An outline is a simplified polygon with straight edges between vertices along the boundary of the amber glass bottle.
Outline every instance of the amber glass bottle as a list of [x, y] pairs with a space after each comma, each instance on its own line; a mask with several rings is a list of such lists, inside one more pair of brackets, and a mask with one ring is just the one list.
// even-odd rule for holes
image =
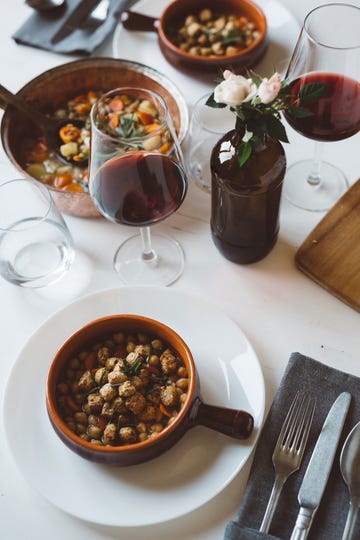
[[277, 239], [279, 228], [279, 209], [282, 185], [286, 167], [286, 160], [284, 150], [279, 141], [272, 139], [265, 135], [254, 142], [252, 155], [243, 166], [239, 166], [238, 149], [242, 141], [243, 133], [241, 129], [234, 129], [223, 136], [214, 147], [211, 157], [212, 188], [211, 229], [213, 241], [221, 253], [228, 259], [234, 262], [244, 264], [255, 262], [266, 256], [274, 245]]

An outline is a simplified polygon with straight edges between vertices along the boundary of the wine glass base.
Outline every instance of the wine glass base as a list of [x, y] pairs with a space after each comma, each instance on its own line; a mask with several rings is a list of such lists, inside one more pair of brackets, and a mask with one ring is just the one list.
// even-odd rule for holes
[[294, 164], [287, 169], [284, 186], [284, 195], [291, 204], [299, 208], [310, 211], [320, 212], [329, 210], [336, 202], [347, 190], [349, 186], [347, 178], [342, 171], [331, 164], [326, 162], [322, 162], [321, 167], [321, 180], [319, 184], [313, 185], [308, 182], [307, 178], [314, 162], [309, 159]]
[[180, 244], [174, 239], [168, 236], [152, 232], [151, 237], [151, 244], [152, 250], [155, 256], [148, 259], [142, 255], [143, 246], [141, 236], [138, 234], [130, 237], [121, 244], [115, 254], [114, 259], [114, 268], [122, 281], [128, 285], [151, 285], [166, 286], [172, 284], [179, 278], [183, 271], [184, 267], [184, 253]]

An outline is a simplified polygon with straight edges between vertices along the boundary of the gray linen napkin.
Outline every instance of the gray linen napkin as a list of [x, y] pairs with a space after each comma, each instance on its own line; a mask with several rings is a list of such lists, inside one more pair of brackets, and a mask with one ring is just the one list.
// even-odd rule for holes
[[[339, 466], [339, 458], [342, 446], [350, 430], [360, 419], [360, 378], [351, 375], [329, 367], [299, 353], [292, 353], [289, 362], [259, 438], [249, 478], [240, 508], [234, 520], [228, 523], [225, 532], [224, 540], [281, 540], [289, 539], [294, 526], [299, 508], [297, 494], [315, 443], [331, 405], [339, 394], [344, 391], [349, 391], [353, 397], [329, 480], [326, 489], [309, 534], [308, 540], [337, 540], [341, 538], [348, 510], [349, 496], [347, 488], [342, 479]], [[272, 453], [287, 411], [297, 390], [305, 390], [318, 398], [314, 419], [302, 465], [299, 471], [290, 476], [285, 484], [270, 530], [271, 535], [258, 532], [269, 498], [274, 478], [274, 471], [272, 463]], [[353, 538], [360, 538], [360, 520], [359, 518]]]
[[119, 14], [124, 10], [129, 8], [134, 2], [134, 0], [112, 0], [110, 4], [107, 19], [103, 24], [94, 30], [88, 29], [76, 29], [68, 36], [56, 44], [51, 44], [51, 39], [55, 34], [69, 15], [80, 2], [85, 0], [67, 0], [65, 8], [59, 8], [52, 12], [34, 12], [27, 20], [12, 36], [17, 43], [64, 54], [89, 55], [102, 44], [105, 39], [114, 29], [118, 21]]

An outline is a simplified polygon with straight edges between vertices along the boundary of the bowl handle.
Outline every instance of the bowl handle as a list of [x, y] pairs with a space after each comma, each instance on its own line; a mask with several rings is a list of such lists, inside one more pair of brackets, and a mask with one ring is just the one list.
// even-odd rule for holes
[[132, 31], [153, 31], [157, 32], [159, 25], [159, 20], [160, 19], [144, 15], [135, 11], [125, 10], [120, 14], [120, 20], [123, 25], [125, 29]]
[[247, 412], [239, 410], [205, 404], [198, 398], [195, 408], [195, 412], [194, 423], [203, 425], [209, 428], [227, 435], [233, 438], [240, 439], [245, 439], [249, 437], [252, 432], [254, 424], [253, 416]]

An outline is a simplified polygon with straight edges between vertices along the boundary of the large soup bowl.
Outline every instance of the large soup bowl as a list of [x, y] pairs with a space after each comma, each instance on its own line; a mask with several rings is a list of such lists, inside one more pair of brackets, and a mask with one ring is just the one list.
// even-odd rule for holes
[[[164, 99], [172, 118], [180, 142], [184, 139], [188, 125], [188, 111], [184, 98], [175, 85], [166, 77], [156, 70], [144, 65], [121, 59], [95, 57], [70, 62], [60, 65], [41, 74], [30, 81], [17, 92], [18, 96], [22, 98], [34, 108], [51, 116], [58, 108], [63, 108], [68, 100], [92, 90], [107, 92], [118, 87], [138, 87], [154, 91]], [[5, 109], [1, 124], [1, 138], [6, 154], [17, 169], [25, 176], [29, 176], [24, 149], [24, 140], [35, 138], [40, 134], [39, 130], [25, 114], [17, 110], [12, 106], [6, 106], [5, 100], [0, 97], [0, 107]], [[67, 191], [48, 185], [53, 197], [60, 211], [80, 217], [95, 217], [100, 215], [92, 201], [88, 192]]]
[[[62, 441], [73, 451], [84, 458], [96, 462], [126, 466], [140, 463], [158, 456], [175, 444], [188, 429], [200, 424], [237, 439], [247, 439], [253, 430], [253, 417], [248, 412], [205, 404], [201, 397], [199, 380], [194, 360], [189, 348], [182, 338], [172, 329], [159, 321], [138, 315], [120, 314], [105, 317], [92, 321], [71, 335], [60, 348], [53, 359], [48, 373], [46, 393], [46, 403], [49, 418], [55, 431]], [[180, 358], [187, 371], [188, 385], [185, 399], [174, 421], [153, 437], [135, 443], [118, 445], [100, 445], [84, 439], [70, 429], [60, 412], [57, 393], [57, 386], [70, 360], [93, 344], [100, 342], [119, 332], [135, 334], [139, 332], [161, 340]]]

